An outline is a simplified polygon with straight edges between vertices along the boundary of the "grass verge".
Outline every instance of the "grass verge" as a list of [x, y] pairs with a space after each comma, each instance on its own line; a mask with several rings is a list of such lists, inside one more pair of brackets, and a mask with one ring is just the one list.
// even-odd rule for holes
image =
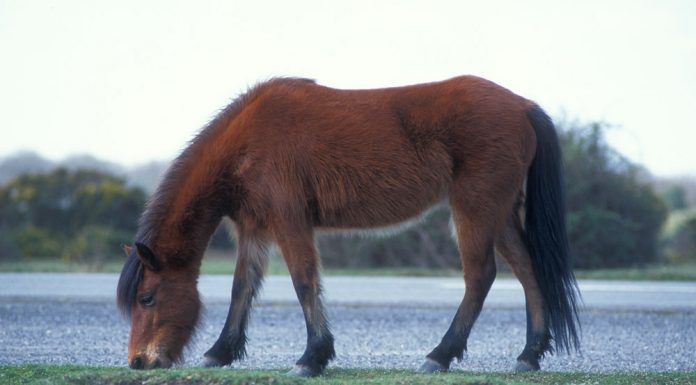
[[[696, 264], [688, 265], [673, 265], [638, 268], [605, 269], [593, 270], [576, 270], [576, 276], [581, 279], [632, 280], [681, 281], [696, 281]], [[0, 271], [5, 272], [103, 272], [116, 273], [120, 272], [123, 264], [123, 260], [109, 260], [98, 265], [83, 263], [67, 263], [57, 259], [40, 259], [42, 260], [18, 261], [0, 260]], [[435, 277], [461, 277], [461, 271], [451, 269], [408, 268], [324, 268], [324, 274], [330, 276], [412, 276]], [[215, 253], [205, 257], [200, 271], [204, 274], [221, 274], [232, 275], [235, 267], [233, 257]], [[269, 275], [288, 275], [287, 269], [283, 261], [278, 258], [271, 258], [268, 270]], [[512, 277], [511, 273], [501, 272], [498, 277]]]
[[641, 373], [637, 372], [601, 374], [587, 373], [565, 373], [543, 372], [523, 374], [458, 372], [430, 375], [422, 375], [406, 370], [354, 369], [329, 369], [324, 376], [312, 379], [302, 379], [287, 377], [284, 371], [274, 370], [197, 369], [180, 369], [145, 371], [134, 371], [124, 368], [88, 366], [56, 365], [19, 365], [17, 366], [0, 366], [0, 383], [8, 385], [32, 384], [53, 384], [57, 385], [72, 384], [146, 385], [165, 384], [177, 385], [182, 384], [194, 385], [203, 384], [259, 384], [277, 385], [290, 384], [334, 384], [361, 385], [365, 384], [434, 385], [448, 385], [461, 384], [478, 385], [491, 384], [504, 385], [551, 384], [615, 384], [619, 385], [666, 384], [696, 384], [696, 372]]
[[673, 265], [638, 268], [607, 269], [591, 270], [582, 270], [576, 271], [577, 278], [582, 279], [626, 280], [634, 280], [643, 281], [647, 280], [660, 281], [696, 281], [696, 265], [693, 264], [689, 265]]

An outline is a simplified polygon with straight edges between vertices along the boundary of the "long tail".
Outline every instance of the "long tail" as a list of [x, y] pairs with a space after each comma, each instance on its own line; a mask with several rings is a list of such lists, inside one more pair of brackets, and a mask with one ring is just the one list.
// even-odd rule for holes
[[564, 350], [570, 352], [571, 348], [579, 350], [579, 340], [578, 336], [579, 326], [578, 309], [579, 293], [569, 257], [569, 246], [566, 229], [565, 212], [565, 197], [562, 164], [562, 158], [560, 146], [555, 128], [549, 116], [539, 107], [535, 105], [527, 111], [527, 116], [536, 133], [537, 144], [535, 157], [530, 167], [527, 178], [525, 228], [527, 244], [531, 257], [533, 269], [545, 303], [547, 312], [547, 320], [557, 351]]

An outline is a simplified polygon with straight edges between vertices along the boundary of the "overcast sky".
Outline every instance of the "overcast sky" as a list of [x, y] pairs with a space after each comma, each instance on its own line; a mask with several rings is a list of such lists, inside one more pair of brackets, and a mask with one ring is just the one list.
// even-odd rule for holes
[[696, 1], [303, 1], [93, 1], [0, 0], [0, 157], [21, 150], [32, 150], [55, 160], [79, 152], [131, 165], [154, 159], [172, 159], [221, 107], [254, 83], [277, 75], [310, 77], [325, 85], [346, 88], [370, 88], [439, 80], [463, 74], [481, 75], [541, 104], [554, 116], [564, 115], [585, 121], [603, 120], [616, 126], [609, 133], [610, 143], [657, 175], [696, 174]]

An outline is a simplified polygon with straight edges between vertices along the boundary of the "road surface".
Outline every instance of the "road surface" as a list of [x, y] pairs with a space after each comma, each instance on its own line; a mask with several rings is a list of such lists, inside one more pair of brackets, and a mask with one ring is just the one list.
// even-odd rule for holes
[[[125, 365], [126, 344], [129, 324], [119, 317], [114, 305], [114, 292], [118, 276], [111, 274], [24, 274], [0, 273], [0, 364], [17, 363], [61, 363]], [[583, 327], [582, 350], [579, 354], [550, 356], [542, 364], [543, 369], [567, 371], [597, 371], [642, 370], [649, 371], [696, 370], [696, 283], [658, 282], [581, 281], [579, 285], [585, 302], [581, 316]], [[325, 297], [336, 340], [337, 359], [331, 365], [343, 367], [415, 368], [437, 343], [448, 326], [464, 291], [462, 280], [456, 278], [326, 277], [324, 281]], [[248, 358], [232, 367], [289, 368], [303, 351], [305, 335], [303, 320], [289, 278], [284, 276], [273, 276], [266, 279], [262, 294], [253, 313], [249, 331]], [[524, 343], [524, 300], [521, 288], [515, 280], [497, 279], [469, 340], [469, 353], [462, 362], [453, 364], [453, 369], [500, 371], [510, 370]], [[232, 278], [225, 276], [202, 276], [198, 287], [206, 304], [205, 316], [195, 342], [188, 353], [186, 365], [194, 365], [219, 334], [227, 309]]]

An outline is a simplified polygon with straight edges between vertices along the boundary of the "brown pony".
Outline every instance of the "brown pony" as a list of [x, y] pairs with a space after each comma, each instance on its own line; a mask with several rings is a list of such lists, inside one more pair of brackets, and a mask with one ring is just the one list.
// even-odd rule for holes
[[132, 319], [128, 353], [130, 368], [168, 367], [177, 362], [197, 323], [201, 306], [196, 285], [202, 256], [210, 237], [225, 215], [235, 223], [238, 245], [230, 310], [220, 336], [205, 354], [204, 366], [224, 366], [245, 356], [246, 329], [252, 300], [258, 292], [266, 268], [268, 244], [276, 243], [282, 252], [305, 317], [308, 345], [291, 374], [305, 376], [319, 375], [334, 356], [334, 342], [321, 302], [320, 261], [315, 248], [315, 230], [379, 228], [406, 221], [444, 200], [450, 205], [467, 289], [450, 327], [419, 370], [425, 372], [446, 371], [454, 358], [461, 359], [470, 332], [496, 274], [494, 250], [501, 252], [524, 287], [527, 313], [526, 345], [517, 360], [518, 371], [538, 370], [540, 357], [551, 350], [551, 338], [559, 350], [578, 348], [575, 280], [568, 259], [560, 149], [552, 121], [537, 105], [489, 81], [471, 75], [440, 82], [375, 90], [335, 90], [304, 79], [274, 79], [256, 86], [224, 109], [174, 162], [143, 213], [133, 248], [126, 247], [128, 258], [121, 273], [117, 293], [119, 308]]

